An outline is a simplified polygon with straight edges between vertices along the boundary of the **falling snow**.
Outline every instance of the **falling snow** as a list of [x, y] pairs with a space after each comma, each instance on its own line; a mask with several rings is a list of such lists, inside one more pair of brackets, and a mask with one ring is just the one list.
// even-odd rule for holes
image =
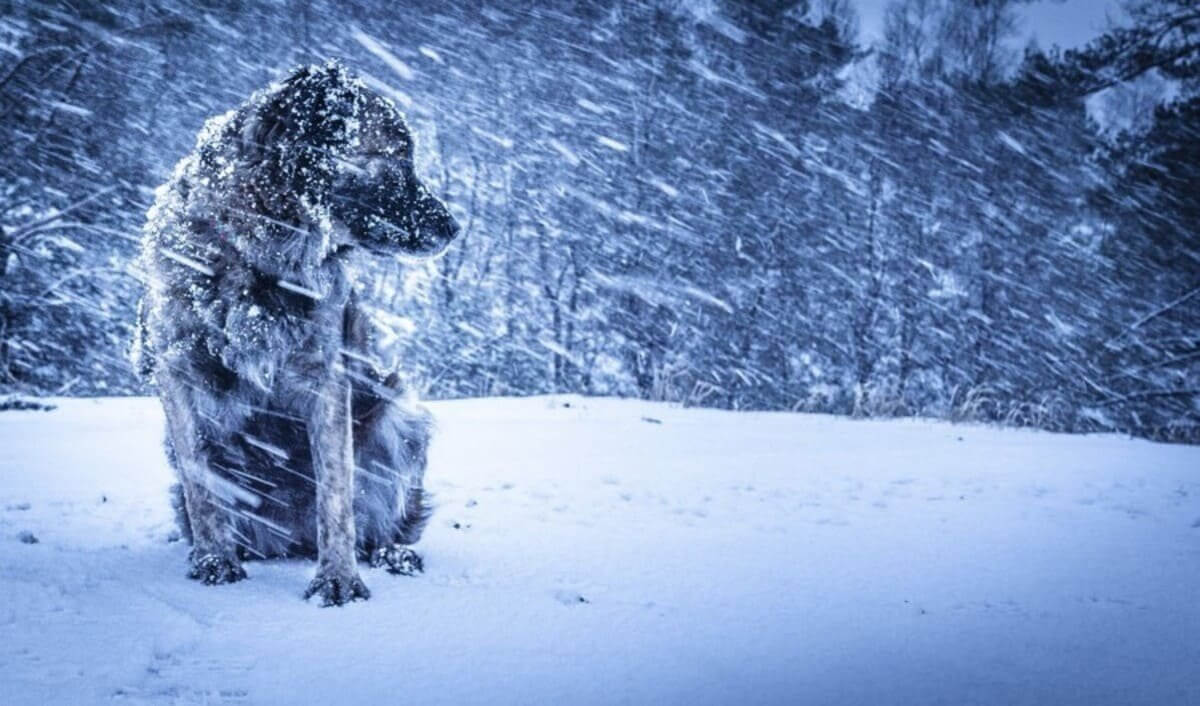
[[[251, 174], [232, 148], [234, 108], [296, 68], [337, 59], [363, 86], [404, 112], [416, 154], [402, 155], [462, 228], [455, 245], [429, 262], [382, 257], [355, 266], [374, 349], [349, 358], [404, 371], [425, 399], [484, 399], [445, 404], [456, 446], [430, 469], [457, 510], [433, 533], [436, 588], [420, 583], [421, 600], [450, 600], [420, 619], [454, 621], [453, 602], [438, 591], [487, 586], [472, 599], [479, 625], [438, 626], [437, 636], [496, 639], [505, 616], [541, 620], [570, 636], [569, 654], [597, 654], [621, 666], [676, 659], [694, 678], [664, 700], [752, 702], [755, 693], [723, 690], [714, 673], [749, 687], [766, 678], [754, 664], [791, 668], [786, 647], [876, 702], [902, 694], [914, 703], [1185, 703], [1195, 650], [1155, 639], [1190, 618], [1187, 598], [1157, 591], [1140, 577], [1176, 571], [1177, 584], [1193, 585], [1200, 492], [1186, 445], [1200, 443], [1200, 22], [1194, 0], [1127, 0], [1101, 27], [1094, 20], [1101, 4], [1054, 0], [731, 0], [494, 3], [479, 7], [434, 1], [9, 2], [0, 17], [0, 424], [11, 416], [54, 450], [17, 457], [7, 450], [28, 437], [0, 431], [4, 591], [23, 600], [0, 623], [18, 627], [4, 670], [28, 684], [68, 684], [94, 666], [70, 615], [108, 618], [88, 593], [172, 628], [123, 656], [96, 701], [254, 702], [234, 676], [230, 692], [187, 681], [202, 673], [243, 674], [263, 654], [290, 654], [287, 640], [245, 643], [237, 665], [215, 662], [208, 644], [228, 620], [249, 620], [277, 599], [260, 590], [251, 601], [176, 597], [156, 519], [166, 501], [137, 489], [111, 503], [65, 417], [37, 398], [146, 395], [154, 392], [129, 365], [139, 299], [157, 271], [137, 255], [144, 236], [167, 222], [199, 227], [204, 205], [193, 197], [237, 181], [244, 197], [203, 243], [166, 233], [153, 254], [175, 274], [169, 294], [195, 323], [159, 350], [184, 354], [207, 340], [199, 331], [232, 334], [267, 361], [277, 315], [232, 288], [214, 299], [204, 283], [219, 275], [230, 242], [257, 256], [273, 292], [290, 300], [331, 301], [330, 282], [276, 266], [344, 246], [327, 204], [304, 202], [295, 222], [249, 217], [257, 202], [281, 197], [259, 184], [304, 183], [338, 170], [338, 149], [277, 165], [277, 173]], [[113, 477], [158, 483], [160, 453], [138, 429], [106, 441], [131, 457], [104, 466]], [[837, 660], [883, 637], [908, 668], [907, 692]], [[565, 423], [585, 401], [601, 395], [652, 453], [607, 436], [611, 418], [593, 419], [589, 432]], [[256, 478], [215, 488], [248, 509], [244, 526], [277, 532], [260, 512], [273, 498]], [[1038, 675], [1063, 688], [1021, 693], [1002, 689], [1016, 673], [977, 672], [977, 658]], [[352, 141], [361, 127], [356, 110], [334, 100], [310, 115]], [[84, 479], [104, 501], [85, 512], [38, 486]], [[798, 612], [778, 622], [774, 601], [836, 603], [848, 625]], [[402, 619], [362, 618], [381, 644], [408, 646], [411, 627]], [[1037, 19], [1088, 5], [1071, 30], [1070, 51]], [[931, 590], [926, 603], [890, 592], [877, 579], [879, 567]], [[662, 700], [661, 684], [639, 677], [614, 685], [631, 702]], [[627, 656], [588, 640], [617, 624], [635, 626]], [[971, 521], [970, 500], [1007, 494], [990, 508], [1012, 534]], [[554, 399], [555, 416], [491, 397], [582, 394]], [[556, 669], [545, 633], [513, 649]], [[642, 534], [584, 508], [635, 508]], [[557, 542], [578, 554], [525, 556], [515, 542]], [[489, 433], [510, 444], [509, 456], [464, 451]], [[940, 564], [951, 585], [921, 573], [939, 550], [966, 563]], [[62, 663], [32, 653], [44, 620]], [[579, 432], [570, 448], [542, 435], [540, 423]], [[569, 566], [539, 587], [544, 606], [524, 593], [550, 566]], [[457, 539], [485, 536], [488, 558], [469, 556]], [[874, 514], [919, 499], [922, 509], [882, 522]], [[1085, 439], [969, 424], [1106, 434]], [[524, 498], [488, 516], [483, 494]], [[245, 444], [287, 462], [287, 451], [257, 437]], [[532, 700], [573, 701], [522, 681]], [[923, 421], [856, 422], [794, 412]], [[715, 429], [671, 437], [672, 422]], [[692, 535], [693, 526], [720, 519], [720, 531]], [[268, 564], [263, 584], [295, 568]], [[967, 428], [985, 443], [947, 442]]]
[[[1121, 21], [1163, 35], [1145, 54], [1123, 53], [1141, 34], [1073, 54], [1024, 46], [1025, 36], [1053, 37], [1045, 27], [1025, 25], [1026, 3], [998, 0], [978, 6], [904, 0], [862, 5], [868, 32], [857, 34], [856, 1], [828, 0], [758, 7], [736, 3], [537, 4], [472, 11], [419, 1], [401, 13], [385, 3], [365, 13], [320, 0], [292, 9], [261, 1], [198, 13], [117, 2], [85, 18], [38, 3], [21, 4], [0, 26], [0, 87], [8, 158], [0, 175], [0, 389], [27, 395], [142, 392], [126, 363], [133, 308], [145, 276], [133, 252], [154, 190], [189, 149], [200, 125], [211, 137], [245, 96], [302, 64], [338, 56], [369, 87], [404, 110], [417, 138], [416, 169], [464, 228], [459, 243], [434, 263], [378, 262], [359, 284], [376, 308], [379, 333], [428, 397], [571, 392], [630, 396], [718, 407], [973, 419], [1072, 431], [1119, 431], [1168, 440], [1200, 440], [1200, 297], [1196, 194], [1178, 186], [1194, 182], [1196, 78], [1181, 0], [1135, 0]], [[216, 255], [180, 244], [161, 254], [200, 276], [211, 276]], [[321, 298], [321, 284], [284, 279], [277, 285], [304, 297]]]

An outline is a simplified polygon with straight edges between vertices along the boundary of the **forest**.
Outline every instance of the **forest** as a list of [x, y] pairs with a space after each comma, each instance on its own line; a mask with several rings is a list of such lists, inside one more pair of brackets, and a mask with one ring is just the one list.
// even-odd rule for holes
[[1111, 431], [1170, 441], [1200, 441], [1200, 1], [1131, 0], [1108, 29], [1086, 46], [1065, 50], [1021, 41], [1019, 0], [894, 0], [885, 11], [882, 38], [862, 40], [854, 3], [843, 0], [690, 0], [446, 2], [415, 0], [0, 1], [0, 399], [146, 394], [127, 358], [142, 282], [136, 258], [147, 207], [202, 125], [298, 65], [338, 58], [404, 111], [416, 136], [418, 171], [450, 208], [463, 230], [455, 247], [429, 263], [380, 262], [362, 283], [388, 357], [430, 399], [580, 392], [740, 410], [788, 410], [867, 416], [926, 416], [1076, 432]]

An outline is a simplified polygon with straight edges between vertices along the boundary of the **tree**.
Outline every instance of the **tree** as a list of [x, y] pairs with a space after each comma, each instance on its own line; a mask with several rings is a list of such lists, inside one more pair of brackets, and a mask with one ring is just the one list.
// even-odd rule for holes
[[1090, 381], [1096, 409], [1110, 424], [1172, 439], [1195, 439], [1200, 432], [1200, 312], [1200, 244], [1194, 228], [1200, 213], [1200, 195], [1194, 185], [1200, 181], [1200, 148], [1195, 129], [1200, 114], [1200, 4], [1193, 0], [1138, 0], [1125, 5], [1131, 23], [1113, 28], [1081, 50], [1067, 54], [1059, 70], [1087, 92], [1119, 90], [1148, 73], [1157, 75], [1176, 85], [1175, 98], [1158, 106], [1150, 123], [1135, 121], [1102, 144], [1095, 161], [1106, 178], [1092, 190], [1091, 201], [1112, 223], [1102, 247], [1115, 264], [1115, 285], [1128, 305], [1102, 329], [1094, 353], [1099, 370]]

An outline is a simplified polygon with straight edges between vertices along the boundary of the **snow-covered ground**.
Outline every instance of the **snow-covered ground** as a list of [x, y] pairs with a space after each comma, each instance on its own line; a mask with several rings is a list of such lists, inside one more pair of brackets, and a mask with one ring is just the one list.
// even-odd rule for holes
[[299, 598], [314, 567], [301, 561], [250, 562], [250, 581], [209, 588], [184, 579], [186, 546], [173, 541], [157, 402], [148, 399], [62, 400], [57, 411], [0, 413], [0, 702], [7, 704], [376, 704], [1200, 704], [1200, 448], [1162, 445], [1111, 436], [1073, 436], [917, 421], [854, 421], [822, 416], [715, 412], [620, 400], [546, 397], [434, 403], [440, 424], [428, 478], [441, 506], [421, 544], [427, 573], [414, 579], [363, 569], [373, 600], [324, 610]]

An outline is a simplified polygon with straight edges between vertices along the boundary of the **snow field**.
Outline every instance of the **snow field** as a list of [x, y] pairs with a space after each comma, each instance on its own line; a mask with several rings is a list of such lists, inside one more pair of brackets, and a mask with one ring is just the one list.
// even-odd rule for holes
[[173, 537], [158, 403], [149, 399], [59, 400], [56, 411], [0, 413], [0, 702], [7, 704], [536, 704], [1200, 704], [1200, 449], [1109, 436], [1072, 436], [912, 420], [858, 421], [815, 415], [717, 412], [632, 401], [559, 397], [432, 402], [439, 424], [427, 477], [439, 507], [420, 545], [427, 573], [411, 579], [362, 568], [373, 598], [341, 609], [322, 609], [299, 598], [314, 568], [305, 561], [249, 562], [247, 582], [211, 588], [184, 579], [186, 547]]

